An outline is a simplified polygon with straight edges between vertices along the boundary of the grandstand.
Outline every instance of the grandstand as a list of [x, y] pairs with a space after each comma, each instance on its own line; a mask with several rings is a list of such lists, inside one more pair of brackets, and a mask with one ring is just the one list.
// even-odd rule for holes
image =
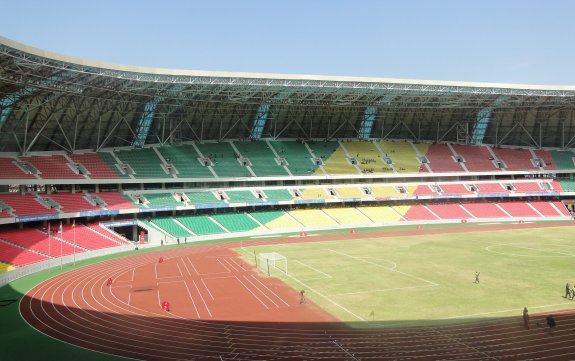
[[307, 237], [307, 233], [366, 228], [436, 226], [465, 223], [571, 221], [575, 191], [575, 88], [489, 84], [436, 82], [337, 77], [193, 72], [124, 67], [74, 59], [36, 50], [0, 37], [0, 275], [8, 275], [48, 267], [53, 260], [70, 261], [70, 255], [92, 256], [122, 251], [136, 242], [146, 242], [142, 247], [174, 245], [183, 238], [188, 243], [254, 237]]

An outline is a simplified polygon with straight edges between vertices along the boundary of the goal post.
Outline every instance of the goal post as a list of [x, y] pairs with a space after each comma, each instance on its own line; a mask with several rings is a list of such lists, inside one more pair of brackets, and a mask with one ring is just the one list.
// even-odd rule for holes
[[288, 274], [288, 262], [286, 257], [279, 253], [275, 252], [271, 252], [267, 253], [258, 253], [257, 268], [262, 272], [270, 276], [277, 272], [282, 273], [286, 275]]

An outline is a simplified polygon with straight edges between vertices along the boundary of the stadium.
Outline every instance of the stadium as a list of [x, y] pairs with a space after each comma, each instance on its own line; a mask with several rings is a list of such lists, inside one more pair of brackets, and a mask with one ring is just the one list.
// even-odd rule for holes
[[[5, 360], [279, 360], [501, 360], [573, 360], [575, 321], [572, 298], [564, 284], [575, 284], [572, 271], [575, 200], [575, 87], [542, 86], [301, 75], [208, 72], [135, 67], [73, 58], [30, 47], [0, 36], [0, 283], [1, 351]], [[556, 319], [557, 330], [546, 327], [546, 316]], [[520, 314], [527, 306], [531, 318], [526, 325]]]

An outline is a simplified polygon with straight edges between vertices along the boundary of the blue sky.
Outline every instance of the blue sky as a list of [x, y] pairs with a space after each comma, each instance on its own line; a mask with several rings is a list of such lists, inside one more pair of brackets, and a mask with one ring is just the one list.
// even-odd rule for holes
[[180, 69], [384, 77], [396, 78], [538, 84], [575, 85], [575, 22], [575, 1], [491, 0], [398, 0], [394, 1], [286, 0], [206, 0], [202, 1], [166, 0], [161, 1], [111, 0], [85, 1], [77, 0], [23, 1], [4, 3], [0, 32], [2, 36], [36, 47], [77, 57], [123, 64]]

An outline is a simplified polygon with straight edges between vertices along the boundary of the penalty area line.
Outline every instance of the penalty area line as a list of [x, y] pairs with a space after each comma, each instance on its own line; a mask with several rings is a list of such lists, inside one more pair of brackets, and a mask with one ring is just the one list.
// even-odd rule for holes
[[296, 262], [302, 265], [311, 269], [316, 272], [320, 273], [328, 278], [332, 278], [332, 276], [321, 271], [303, 262], [298, 260], [294, 260], [294, 262]]

